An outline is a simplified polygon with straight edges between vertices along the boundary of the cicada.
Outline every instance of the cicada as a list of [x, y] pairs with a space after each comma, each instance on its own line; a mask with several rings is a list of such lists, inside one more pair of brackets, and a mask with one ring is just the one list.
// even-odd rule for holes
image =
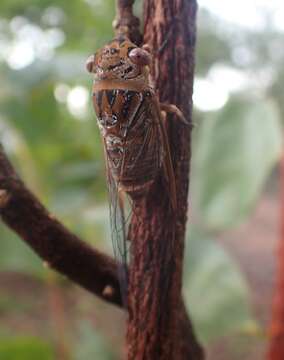
[[149, 190], [161, 171], [167, 183], [171, 207], [174, 213], [177, 205], [175, 182], [169, 144], [165, 127], [165, 117], [163, 111], [173, 111], [182, 118], [182, 114], [175, 106], [160, 104], [150, 80], [150, 74], [151, 54], [147, 47], [138, 47], [127, 38], [121, 36], [111, 41], [93, 55], [88, 58], [86, 66], [89, 72], [94, 73], [94, 79], [92, 92], [94, 109], [95, 110], [104, 148], [110, 201], [110, 213], [113, 243], [116, 256], [121, 259], [125, 269], [122, 282], [127, 282], [126, 268], [127, 258], [127, 234], [126, 223], [130, 216], [125, 214], [124, 199], [126, 195], [130, 200], [130, 212], [141, 199], [147, 197]]

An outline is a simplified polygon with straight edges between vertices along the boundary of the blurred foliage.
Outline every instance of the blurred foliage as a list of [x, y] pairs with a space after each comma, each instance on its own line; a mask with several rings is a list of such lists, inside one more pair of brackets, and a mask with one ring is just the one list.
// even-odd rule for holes
[[1, 246], [0, 259], [0, 272], [7, 271], [14, 271], [23, 272], [27, 274], [38, 276], [43, 276], [45, 271], [42, 264], [42, 260], [35, 256], [31, 249], [27, 247], [24, 243], [20, 242], [18, 238], [15, 234], [10, 232], [5, 226], [1, 226], [0, 231]]
[[210, 238], [199, 230], [191, 228], [189, 232], [189, 241], [187, 249], [186, 264], [186, 270], [184, 284], [185, 289], [184, 294], [192, 320], [196, 325], [195, 329], [202, 342], [206, 343], [236, 331], [245, 331], [258, 326], [251, 317], [247, 300], [248, 294], [248, 290], [245, 281], [238, 268], [231, 258], [214, 238]]
[[105, 360], [115, 360], [116, 358], [106, 341], [97, 331], [95, 333], [91, 323], [85, 322], [81, 322], [79, 329], [79, 339], [77, 347], [74, 352], [74, 360], [88, 360], [92, 358], [96, 359]]
[[[59, 0], [55, 2], [48, 0], [2, 0], [0, 4], [0, 140], [26, 182], [52, 211], [69, 227], [90, 242], [110, 251], [103, 156], [99, 135], [89, 95], [92, 80], [84, 68], [85, 58], [112, 37], [111, 23], [114, 15], [114, 0]], [[228, 90], [229, 101], [217, 111], [203, 111], [195, 109], [195, 122], [192, 175], [193, 208], [195, 225], [190, 233], [186, 256], [184, 293], [199, 336], [205, 342], [254, 326], [249, 306], [249, 296], [245, 280], [234, 262], [215, 240], [221, 232], [238, 225], [250, 215], [280, 155], [282, 138], [281, 127], [284, 111], [283, 91], [284, 71], [284, 53], [274, 49], [281, 49], [284, 34], [268, 27], [257, 31], [248, 30], [223, 22], [204, 10], [200, 10], [197, 49], [197, 79], [210, 79], [216, 66], [226, 66], [246, 79], [245, 85]], [[44, 279], [45, 270], [40, 260], [12, 233], [0, 225], [1, 250], [0, 257], [0, 271], [18, 271]], [[21, 360], [25, 358], [51, 359], [51, 348], [37, 339], [7, 338], [0, 337], [0, 358], [18, 360], [17, 351], [21, 351]], [[74, 358], [87, 359], [91, 358], [114, 359], [113, 355], [100, 335], [93, 332], [90, 323], [80, 326], [80, 340], [74, 346]], [[0, 303], [5, 305], [7, 297], [0, 293]], [[137, 13], [141, 12], [141, 1], [137, 1]], [[221, 86], [225, 77], [224, 72], [218, 81]]]
[[264, 100], [260, 103], [247, 98], [233, 97], [220, 112], [206, 115], [199, 130], [195, 154], [193, 170], [195, 174], [192, 194], [196, 197], [196, 207], [198, 208], [203, 225], [213, 230], [221, 230], [225, 228], [234, 226], [248, 216], [257, 200], [266, 181], [273, 167], [281, 155], [282, 147], [281, 125], [279, 112], [275, 104]]
[[4, 338], [0, 340], [0, 359], [7, 360], [39, 360], [37, 359], [46, 360], [54, 360], [54, 352], [51, 346], [43, 341], [37, 338], [27, 337], [14, 337], [12, 338]]

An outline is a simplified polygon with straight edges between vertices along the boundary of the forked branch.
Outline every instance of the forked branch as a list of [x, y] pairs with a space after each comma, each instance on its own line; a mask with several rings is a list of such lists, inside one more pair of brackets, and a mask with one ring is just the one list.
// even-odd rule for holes
[[[190, 321], [183, 304], [181, 295], [183, 250], [187, 207], [188, 179], [190, 158], [190, 126], [187, 131], [174, 121], [167, 128], [175, 167], [179, 209], [176, 215], [175, 248], [165, 248], [165, 240], [171, 236], [169, 225], [172, 220], [166, 213], [165, 199], [157, 183], [151, 194], [151, 198], [141, 211], [145, 222], [136, 246], [135, 261], [130, 281], [131, 303], [128, 324], [128, 359], [183, 359], [200, 360], [204, 359], [203, 352], [196, 339]], [[117, 273], [117, 265], [114, 260], [94, 249], [65, 228], [59, 221], [55, 219], [29, 190], [18, 176], [0, 146], [0, 216], [4, 223], [13, 230], [51, 267], [101, 298], [114, 304], [121, 305], [121, 298]], [[144, 0], [145, 40], [154, 49], [164, 49], [155, 60], [153, 73], [157, 90], [161, 101], [177, 104], [182, 110], [189, 122], [191, 122], [191, 101], [194, 61], [196, 0]], [[134, 0], [117, 0], [117, 15], [114, 25], [116, 35], [126, 35], [137, 44], [141, 44], [141, 36], [139, 30], [139, 20], [133, 15], [132, 8]], [[163, 273], [158, 269], [169, 270], [162, 267], [164, 258], [169, 255], [169, 250], [174, 251], [174, 260], [172, 264], [168, 287], [163, 285]], [[173, 27], [174, 19], [178, 14], [181, 19], [176, 30], [172, 32], [165, 49], [165, 38]], [[146, 288], [144, 265], [147, 253], [152, 266], [146, 268], [150, 287]], [[161, 293], [160, 287], [168, 289], [167, 293]], [[139, 249], [148, 249], [143, 254]], [[154, 296], [151, 301], [149, 295]]]
[[73, 281], [101, 298], [116, 305], [121, 305], [121, 299], [117, 274], [117, 265], [114, 260], [100, 252], [81, 240], [60, 223], [56, 218], [52, 216], [40, 202], [28, 189], [23, 182], [18, 176], [10, 162], [7, 158], [2, 147], [0, 145], [0, 217], [7, 226], [18, 234], [49, 266], [66, 276]]

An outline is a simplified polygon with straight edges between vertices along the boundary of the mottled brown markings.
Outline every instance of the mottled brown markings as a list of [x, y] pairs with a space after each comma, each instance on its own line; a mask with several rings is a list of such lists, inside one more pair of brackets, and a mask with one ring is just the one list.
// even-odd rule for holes
[[123, 94], [124, 96], [124, 102], [122, 110], [122, 114], [125, 119], [128, 117], [130, 107], [131, 107], [132, 100], [136, 93], [136, 92], [128, 90], [125, 90]]
[[108, 101], [111, 108], [112, 108], [112, 107], [115, 102], [118, 90], [116, 89], [112, 89], [114, 90], [105, 90], [107, 98], [108, 98]]
[[[114, 112], [113, 106], [118, 98], [119, 101], [121, 97], [125, 101], [121, 103], [125, 105], [124, 106], [122, 112], [124, 118], [124, 122], [120, 122], [119, 126], [123, 131], [115, 137], [106, 136], [107, 140], [106, 143], [107, 149], [107, 153], [113, 164], [115, 168], [122, 171], [122, 167], [121, 165], [123, 153], [122, 142], [122, 138], [126, 138], [128, 128], [129, 128], [127, 115], [128, 109], [131, 105], [131, 101], [136, 92], [125, 90], [106, 90], [102, 92], [104, 92], [108, 100], [110, 107], [108, 107], [102, 117], [101, 125], [107, 128], [109, 124], [109, 119], [117, 116]], [[128, 151], [128, 146], [124, 143], [125, 151]], [[117, 96], [119, 93], [120, 97]]]
[[112, 110], [109, 104], [107, 96], [106, 91], [102, 91], [102, 116], [109, 115], [110, 118], [113, 114]]
[[147, 129], [147, 127], [151, 127], [151, 120], [147, 119], [147, 110], [145, 104], [144, 98], [143, 96], [138, 107], [136, 111], [135, 117], [133, 117], [133, 121], [130, 124], [130, 125], [132, 129], [136, 134], [137, 136], [139, 135]]
[[110, 70], [110, 71], [115, 69], [120, 66], [124, 64], [123, 61], [121, 61], [113, 65], [109, 65], [107, 69]]
[[94, 100], [97, 106], [97, 107], [94, 108], [97, 109], [98, 109], [98, 113], [97, 113], [100, 118], [102, 115], [102, 106], [103, 92], [101, 91], [99, 91], [95, 93], [95, 98]]
[[127, 74], [133, 70], [133, 68], [134, 67], [130, 66], [124, 70], [124, 74]]
[[[120, 183], [125, 185], [127, 189], [130, 189], [132, 184], [139, 184], [139, 188], [149, 186], [149, 181], [153, 181], [160, 167], [161, 151], [159, 150], [160, 142], [160, 137], [157, 125], [151, 118], [154, 114], [149, 113], [151, 106], [144, 100], [150, 98], [151, 92], [147, 91], [143, 93], [125, 89], [114, 89], [112, 90], [103, 90], [96, 92], [95, 103], [95, 108], [98, 108], [101, 115], [98, 120], [105, 132], [107, 155], [111, 161], [115, 177], [120, 179]], [[118, 120], [115, 124], [112, 122], [112, 116], [117, 116]], [[133, 190], [136, 185], [132, 185]]]

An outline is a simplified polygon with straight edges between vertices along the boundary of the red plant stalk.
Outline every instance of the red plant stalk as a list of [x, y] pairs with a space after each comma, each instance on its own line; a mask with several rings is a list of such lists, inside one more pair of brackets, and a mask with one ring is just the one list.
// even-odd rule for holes
[[281, 199], [280, 222], [280, 236], [278, 249], [277, 253], [278, 257], [277, 276], [276, 281], [276, 287], [273, 301], [272, 312], [272, 318], [270, 327], [269, 331], [270, 339], [268, 354], [267, 358], [270, 360], [284, 360], [284, 153], [283, 155], [281, 165], [280, 183], [281, 191]]

